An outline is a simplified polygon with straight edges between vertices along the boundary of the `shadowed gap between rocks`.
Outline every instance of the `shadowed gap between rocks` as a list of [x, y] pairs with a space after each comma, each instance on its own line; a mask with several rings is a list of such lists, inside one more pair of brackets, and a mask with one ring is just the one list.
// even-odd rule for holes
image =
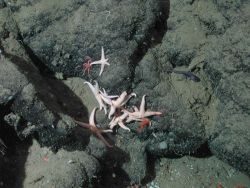
[[[88, 121], [88, 112], [86, 107], [82, 103], [81, 99], [77, 96], [75, 94], [69, 87], [64, 84], [62, 80], [59, 80], [54, 77], [55, 73], [48, 68], [34, 53], [30, 47], [24, 44], [22, 36], [19, 33], [18, 40], [25, 50], [31, 60], [31, 63], [26, 61], [19, 57], [11, 54], [3, 53], [6, 57], [10, 59], [19, 69], [27, 78], [29, 82], [33, 84], [37, 92], [39, 99], [45, 104], [47, 108], [53, 112], [57, 118], [57, 113], [62, 113], [75, 118], [80, 118], [85, 121]], [[50, 94], [52, 94], [56, 98], [51, 98]]]
[[5, 155], [0, 155], [0, 172], [4, 172], [5, 173], [0, 173], [0, 187], [11, 187], [16, 188], [14, 187], [22, 188], [22, 183], [25, 178], [25, 170], [24, 166], [27, 159], [28, 154], [28, 150], [32, 143], [30, 138], [26, 138], [26, 140], [21, 140], [17, 135], [14, 129], [14, 127], [10, 127], [10, 126], [6, 124], [3, 117], [11, 112], [10, 106], [12, 105], [13, 101], [13, 99], [6, 104], [0, 106], [0, 137], [4, 142], [7, 148], [6, 147]]
[[[4, 56], [9, 59], [14, 63], [17, 67], [26, 77], [31, 84], [35, 87], [36, 95], [53, 114], [56, 118], [56, 122], [53, 123], [56, 125], [60, 119], [59, 113], [65, 114], [74, 118], [80, 119], [85, 122], [89, 121], [88, 120], [88, 113], [86, 107], [82, 103], [82, 102], [62, 81], [47, 77], [51, 73], [46, 72], [40, 74], [34, 66], [30, 63], [20, 57], [10, 54], [6, 53], [2, 50]], [[4, 141], [8, 148], [9, 148], [6, 154], [3, 158], [4, 163], [0, 164], [0, 170], [5, 172], [4, 177], [0, 176], [0, 181], [2, 178], [2, 182], [6, 182], [6, 187], [16, 187], [17, 184], [19, 188], [22, 184], [22, 183], [25, 178], [25, 168], [24, 166], [27, 159], [28, 154], [28, 150], [32, 143], [30, 138], [26, 138], [23, 142], [17, 135], [15, 130], [4, 122], [3, 117], [11, 113], [12, 111], [11, 107], [13, 104], [13, 100], [7, 107], [0, 109], [0, 123], [4, 125], [4, 129], [2, 125], [0, 127], [1, 132], [0, 136]], [[89, 140], [90, 133], [83, 136], [79, 138], [82, 138], [85, 145], [86, 146]], [[38, 135], [35, 131], [34, 137], [39, 141]], [[79, 143], [79, 139], [77, 140], [73, 138], [68, 141], [74, 141]], [[19, 125], [22, 126], [26, 126], [26, 121], [21, 117], [25, 125]], [[8, 138], [12, 138], [10, 142], [5, 142]], [[68, 143], [63, 143], [55, 151], [65, 144], [69, 144]], [[14, 101], [20, 93], [20, 92], [14, 97]], [[85, 132], [85, 130], [81, 130], [79, 131]], [[47, 76], [41, 76], [41, 74], [45, 75]], [[42, 69], [43, 65], [39, 68]]]
[[[16, 134], [15, 130], [11, 127], [5, 124], [4, 126], [2, 123], [1, 128], [1, 134], [0, 134], [4, 141], [7, 147], [6, 152], [6, 154], [0, 160], [0, 172], [5, 172], [0, 174], [0, 182], [2, 185], [0, 187], [13, 187], [22, 188], [23, 182], [26, 176], [25, 171], [25, 165], [29, 152], [29, 148], [32, 144], [32, 142], [30, 138], [26, 138], [25, 140], [20, 140], [20, 139]], [[4, 133], [3, 137], [2, 133]]]
[[[123, 163], [129, 162], [131, 160], [128, 154], [118, 148], [113, 148], [107, 155], [104, 159], [99, 162], [102, 166], [102, 170], [94, 182], [94, 185], [96, 188], [125, 187], [129, 186], [132, 183], [129, 177], [129, 176], [122, 168]], [[139, 179], [139, 174], [138, 177], [138, 182], [134, 182], [140, 184], [144, 186], [150, 182], [153, 181], [156, 176], [155, 165], [157, 161], [157, 160], [162, 157], [156, 156], [155, 156], [147, 152], [146, 161], [146, 169], [145, 176], [141, 179]], [[212, 154], [208, 146], [208, 143], [206, 142], [192, 154], [184, 154], [180, 155], [178, 154], [173, 154], [165, 156], [167, 158], [172, 159], [176, 159], [181, 158], [185, 156], [192, 156], [198, 158], [206, 158], [212, 156]]]
[[145, 177], [141, 180], [142, 181], [138, 183], [142, 183], [140, 184], [145, 185], [150, 182], [154, 180], [156, 176], [155, 167], [155, 163], [157, 159], [156, 157], [148, 153], [147, 155], [146, 166], [146, 172]]
[[82, 103], [81, 99], [77, 96], [60, 80], [53, 78], [43, 77], [37, 73], [37, 70], [30, 63], [19, 57], [11, 54], [5, 54], [5, 56], [11, 60], [27, 78], [29, 82], [33, 84], [36, 90], [38, 96], [41, 101], [45, 104], [47, 108], [53, 112], [55, 116], [59, 118], [57, 114], [62, 113], [75, 118], [75, 117], [85, 119], [83, 120], [88, 120], [88, 112], [86, 107]]
[[[48, 77], [48, 75], [51, 76], [51, 72], [46, 69], [40, 61], [35, 61], [39, 58], [32, 53], [32, 57], [33, 61], [38, 62], [38, 66], [34, 66], [30, 63], [20, 57], [10, 54], [6, 53], [2, 49], [2, 54], [6, 57], [10, 59], [27, 78], [30, 83], [32, 83], [36, 91], [36, 95], [53, 114], [54, 114], [55, 120], [52, 124], [56, 125], [60, 119], [58, 112], [80, 120], [86, 122], [88, 121], [88, 112], [86, 108], [82, 103], [79, 97], [74, 94], [62, 81], [54, 78]], [[40, 74], [35, 67], [39, 67], [39, 71], [45, 69], [46, 71]], [[29, 56], [31, 53], [29, 49]], [[41, 76], [45, 74], [47, 76]]]
[[131, 181], [128, 174], [122, 169], [122, 165], [127, 162], [131, 161], [129, 154], [120, 149], [116, 147], [113, 147], [102, 160], [99, 160], [102, 169], [95, 180], [94, 180], [93, 184], [95, 188], [119, 188], [126, 187], [130, 185]]
[[[170, 4], [170, 0], [165, 0], [167, 1], [160, 1], [159, 6], [161, 7], [161, 11], [160, 15], [156, 21], [155, 22], [153, 27], [149, 29], [146, 35], [144, 40], [143, 40], [139, 43], [137, 48], [134, 52], [129, 59], [130, 59], [129, 67], [130, 71], [130, 79], [132, 84], [134, 81], [135, 73], [135, 69], [138, 64], [145, 55], [149, 49], [155, 46], [161, 42], [163, 37], [167, 31], [167, 20], [169, 16]], [[132, 90], [132, 87], [128, 89]]]
[[21, 45], [23, 46], [26, 52], [34, 65], [39, 71], [42, 76], [47, 77], [53, 78], [54, 74], [54, 72], [49, 69], [41, 60], [38, 56], [36, 56], [30, 47], [23, 42], [23, 38], [20, 33], [19, 35], [18, 33], [18, 40], [20, 44]]
[[[156, 160], [163, 157], [157, 156], [155, 156], [147, 152], [147, 162], [146, 174], [144, 178], [138, 183], [142, 183], [140, 184], [145, 185], [150, 182], [153, 181], [156, 176], [155, 165], [155, 163], [158, 161]], [[210, 150], [208, 146], [208, 142], [206, 142], [200, 146], [194, 153], [186, 154], [177, 154], [173, 153], [166, 156], [164, 157], [167, 158], [172, 159], [176, 159], [181, 158], [185, 156], [191, 156], [197, 158], [207, 158], [212, 156], [212, 152]]]

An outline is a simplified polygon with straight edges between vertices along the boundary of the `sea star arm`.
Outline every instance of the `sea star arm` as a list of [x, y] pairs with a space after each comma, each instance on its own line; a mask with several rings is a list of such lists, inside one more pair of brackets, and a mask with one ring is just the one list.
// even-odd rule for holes
[[131, 97], [135, 96], [136, 98], [136, 94], [134, 93], [130, 93], [132, 94], [127, 95], [123, 101], [121, 105], [122, 106], [126, 104], [130, 99]]
[[141, 117], [144, 115], [145, 111], [145, 99], [146, 95], [143, 95], [140, 106], [140, 113]]
[[[81, 126], [81, 127], [89, 129], [92, 133], [96, 135], [99, 139], [103, 141], [105, 145], [109, 147], [114, 147], [108, 143], [102, 135], [102, 133], [111, 132], [113, 131], [111, 130], [102, 130], [97, 128], [95, 124], [89, 124], [74, 120], [74, 122]], [[93, 122], [94, 120], [93, 115], [94, 117], [95, 111], [95, 107], [90, 116], [90, 122]]]
[[104, 88], [102, 93], [102, 91], [100, 91], [100, 95], [103, 101], [109, 105], [112, 105], [112, 100], [110, 99], [120, 97], [117, 95], [111, 95], [111, 96], [107, 94], [107, 93]]
[[131, 122], [132, 121], [141, 121], [141, 118], [139, 118], [135, 116], [130, 115], [127, 119], [126, 122], [127, 123]]
[[135, 106], [133, 106], [133, 108], [135, 112], [139, 112], [139, 109]]
[[103, 136], [102, 137], [101, 131], [98, 131], [95, 133], [98, 138], [103, 141], [105, 145], [111, 148], [112, 146], [113, 148], [113, 146], [109, 144]]
[[95, 61], [91, 63], [91, 65], [100, 64], [101, 64], [101, 60], [97, 60], [99, 61]]
[[114, 98], [118, 98], [120, 96], [118, 95], [108, 95], [105, 89], [103, 87], [103, 91], [104, 92], [100, 91], [104, 97], [110, 98], [110, 99]]
[[136, 110], [133, 112], [129, 112], [128, 110], [124, 109], [121, 111], [123, 112], [127, 114], [128, 114], [128, 118], [126, 119], [126, 123], [128, 123], [132, 121], [140, 121], [141, 118], [140, 113], [138, 110], [137, 108], [138, 107], [135, 107], [137, 110]]
[[126, 91], [122, 92], [122, 93], [117, 99], [113, 101], [113, 104], [118, 107], [118, 106], [122, 106], [120, 105], [124, 102], [125, 98], [126, 100], [127, 92]]
[[113, 132], [113, 130], [111, 129], [104, 129], [106, 130], [101, 130], [102, 133]]
[[106, 114], [107, 114], [107, 110], [106, 106], [103, 102], [103, 101], [99, 92], [99, 86], [97, 82], [95, 80], [95, 86], [94, 86], [89, 82], [83, 82], [89, 86], [97, 101], [99, 105], [99, 109], [101, 110], [104, 109], [105, 113]]
[[110, 98], [106, 97], [101, 94], [100, 96], [101, 98], [106, 104], [111, 105], [112, 105], [112, 100]]
[[102, 46], [101, 55], [101, 59], [99, 61], [95, 61], [91, 63], [91, 65], [96, 64], [101, 64], [101, 69], [99, 75], [100, 77], [104, 69], [105, 64], [106, 65], [111, 65], [107, 62], [108, 60], [109, 59], [105, 59], [104, 50]]
[[120, 127], [126, 130], [130, 131], [130, 129], [126, 126], [125, 125], [122, 121], [119, 121], [118, 124]]
[[156, 115], [160, 116], [158, 115], [162, 115], [162, 112], [151, 111], [147, 111], [144, 113], [144, 117], [147, 117]]
[[111, 130], [112, 129], [117, 125], [117, 123], [116, 118], [114, 116], [113, 118], [109, 124]]
[[89, 119], [89, 124], [95, 126], [96, 128], [95, 121], [95, 114], [96, 108], [94, 108], [91, 113]]
[[[103, 62], [101, 65], [101, 69], [99, 73], [99, 76], [101, 76], [101, 74], [102, 74], [104, 70], [104, 66], [107, 65], [111, 65], [107, 62]], [[106, 60], [108, 60], [107, 58]]]
[[118, 117], [122, 120], [124, 120], [129, 114], [127, 112], [125, 112], [120, 116]]
[[95, 96], [97, 93], [99, 92], [97, 91], [95, 86], [94, 86], [89, 82], [84, 82], [84, 84], [87, 84]]
[[114, 113], [115, 113], [116, 109], [116, 107], [112, 105], [111, 104], [110, 111], [108, 116], [109, 120]]
[[75, 123], [84, 128], [90, 129], [91, 127], [91, 125], [86, 123], [75, 120], [74, 121]]

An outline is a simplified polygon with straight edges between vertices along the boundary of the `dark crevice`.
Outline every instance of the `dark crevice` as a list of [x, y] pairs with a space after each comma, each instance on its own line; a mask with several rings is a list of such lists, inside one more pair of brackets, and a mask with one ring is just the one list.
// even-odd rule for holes
[[7, 147], [5, 155], [0, 160], [0, 180], [1, 184], [0, 187], [5, 187], [22, 188], [23, 181], [25, 178], [25, 165], [27, 157], [29, 153], [29, 151], [28, 150], [32, 143], [30, 138], [26, 138], [25, 140], [20, 140], [20, 139], [16, 134], [14, 128], [9, 126], [5, 124], [1, 124], [0, 133], [0, 137], [4, 140], [5, 144]]
[[157, 159], [156, 157], [148, 153], [147, 155], [146, 166], [146, 172], [145, 177], [141, 180], [142, 181], [138, 183], [142, 183], [140, 184], [145, 185], [150, 182], [154, 180], [156, 176], [155, 167], [155, 163]]
[[146, 35], [143, 40], [139, 42], [137, 48], [131, 56], [130, 59], [129, 67], [130, 71], [130, 78], [131, 84], [134, 80], [135, 74], [135, 69], [138, 64], [142, 59], [144, 57], [148, 50], [161, 42], [164, 35], [167, 31], [167, 20], [169, 16], [170, 2], [171, 1], [163, 1], [159, 2], [160, 12], [156, 19], [155, 23], [153, 24], [154, 26], [148, 30]]
[[194, 5], [192, 4], [196, 1], [195, 0], [191, 0], [190, 5]]
[[41, 101], [45, 104], [48, 109], [55, 113], [54, 115], [56, 115], [56, 113], [61, 113], [66, 114], [70, 116], [79, 117], [81, 111], [86, 112], [83, 115], [87, 112], [86, 108], [82, 104], [81, 99], [77, 96], [60, 80], [55, 79], [41, 76], [37, 71], [37, 69], [31, 63], [26, 61], [20, 57], [10, 54], [4, 53], [5, 57], [9, 58], [27, 78], [29, 82], [33, 84], [37, 92], [37, 95]]
[[[206, 142], [199, 147], [195, 152], [188, 154], [190, 153], [182, 154], [178, 154], [174, 152], [171, 152], [164, 156], [167, 158], [170, 159], [177, 159], [181, 158], [186, 155], [189, 155], [193, 157], [200, 158], [204, 158], [211, 157], [212, 155], [212, 153], [210, 149], [209, 150], [208, 142]], [[146, 174], [145, 176], [140, 183], [143, 185], [145, 185], [150, 182], [153, 181], [156, 176], [155, 167], [156, 160], [162, 157], [160, 156], [156, 156], [150, 153], [147, 153], [147, 158], [146, 165], [147, 163]]]
[[0, 138], [4, 143], [6, 147], [5, 150], [5, 154], [3, 155], [2, 156], [0, 152], [0, 172], [4, 172], [5, 173], [0, 173], [0, 187], [22, 187], [22, 183], [25, 177], [25, 167], [24, 169], [25, 164], [28, 154], [28, 148], [30, 147], [31, 143], [31, 139], [27, 138], [26, 140], [22, 140], [18, 137], [14, 128], [14, 127], [9, 126], [4, 120], [4, 116], [10, 113], [11, 113], [11, 106], [13, 102], [13, 99], [9, 101], [6, 104], [0, 105]]
[[0, 9], [5, 8], [7, 6], [5, 2], [1, 0], [0, 3]]
[[[33, 63], [27, 61], [21, 57], [10, 54], [3, 52], [3, 55], [14, 63], [20, 71], [20, 72], [24, 74], [29, 82], [33, 85], [36, 92], [35, 96], [40, 100], [34, 98], [34, 104], [28, 105], [33, 109], [31, 109], [23, 115], [23, 118], [26, 119], [32, 123], [37, 124], [44, 123], [44, 127], [42, 130], [38, 131], [43, 135], [48, 135], [48, 137], [53, 137], [57, 132], [56, 126], [61, 118], [59, 114], [64, 114], [77, 119], [85, 122], [88, 121], [88, 112], [86, 108], [82, 103], [81, 99], [67, 86], [60, 80], [53, 78], [49, 77], [52, 73], [48, 71], [43, 69], [44, 67], [40, 61], [34, 62], [36, 59], [36, 55], [31, 55], [33, 61], [37, 66], [34, 66]], [[53, 124], [55, 128], [51, 127], [51, 125], [46, 125], [45, 119], [42, 117], [43, 112], [37, 106], [39, 100], [47, 107], [45, 108], [54, 114], [54, 120]], [[15, 111], [22, 111], [22, 103], [23, 105], [22, 96], [18, 95], [13, 106], [15, 108], [11, 109]], [[40, 143], [40, 144], [48, 146], [54, 146], [58, 148], [63, 146], [57, 142], [58, 143], [53, 143], [53, 139], [49, 139], [48, 142]], [[36, 116], [38, 111], [40, 111], [40, 119]], [[37, 67], [42, 71], [40, 72], [35, 68]], [[44, 128], [47, 127], [47, 129]]]
[[94, 179], [93, 184], [95, 188], [125, 188], [129, 186], [131, 182], [131, 181], [128, 174], [122, 169], [122, 165], [127, 162], [131, 161], [129, 154], [128, 154], [122, 150], [116, 147], [115, 147], [107, 153], [107, 154], [103, 159], [99, 160], [99, 161], [101, 165], [101, 170], [99, 174], [98, 173], [97, 178]]
[[42, 76], [51, 77], [55, 76], [54, 75], [54, 72], [49, 69], [42, 61], [36, 54], [35, 56], [35, 54], [30, 47], [23, 42], [23, 39], [21, 35], [19, 34], [17, 39], [24, 48], [27, 54], [33, 63], [39, 71]]
[[204, 158], [211, 157], [213, 155], [208, 145], [208, 142], [206, 142], [200, 146], [195, 152], [190, 155], [197, 158]]
[[4, 28], [3, 32], [4, 31], [2, 34], [2, 39], [4, 40], [8, 38], [9, 38], [10, 34], [10, 31], [8, 30], [6, 25], [8, 24], [5, 22], [2, 27]]

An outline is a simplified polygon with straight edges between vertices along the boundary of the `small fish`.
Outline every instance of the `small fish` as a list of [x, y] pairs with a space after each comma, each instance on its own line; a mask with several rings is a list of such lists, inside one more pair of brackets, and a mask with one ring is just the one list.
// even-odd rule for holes
[[177, 74], [181, 74], [185, 76], [185, 77], [190, 79], [191, 80], [195, 82], [200, 82], [200, 78], [192, 73], [191, 71], [181, 71], [173, 70], [172, 72]]

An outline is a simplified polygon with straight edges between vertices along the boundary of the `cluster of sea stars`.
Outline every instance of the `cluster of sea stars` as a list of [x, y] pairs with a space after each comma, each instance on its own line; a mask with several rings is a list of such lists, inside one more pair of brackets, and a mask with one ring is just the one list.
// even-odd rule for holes
[[[104, 111], [105, 115], [108, 113], [108, 118], [112, 119], [109, 124], [110, 129], [104, 130], [96, 126], [95, 121], [95, 115], [96, 107], [92, 111], [89, 119], [89, 123], [85, 123], [77, 121], [74, 122], [85, 128], [87, 128], [105, 143], [108, 147], [112, 146], [106, 141], [102, 135], [102, 133], [109, 132], [113, 132], [113, 128], [117, 125], [126, 130], [130, 131], [130, 129], [124, 124], [133, 121], [139, 121], [141, 126], [137, 129], [139, 133], [147, 126], [151, 124], [149, 119], [146, 117], [157, 115], [161, 115], [161, 112], [145, 110], [145, 99], [146, 95], [143, 95], [139, 109], [135, 106], [133, 107], [134, 111], [131, 112], [124, 108], [125, 105], [131, 97], [136, 96], [135, 93], [128, 94], [125, 90], [120, 96], [116, 95], [108, 95], [104, 88], [102, 91], [101, 91], [97, 82], [95, 80], [95, 85], [93, 85], [89, 82], [83, 82], [88, 85], [94, 95], [96, 99], [99, 104], [99, 109]], [[107, 105], [111, 106], [110, 107], [109, 113], [107, 111]]]
[[[130, 129], [124, 124], [133, 121], [139, 121], [140, 125], [137, 131], [140, 133], [147, 126], [151, 124], [150, 120], [146, 117], [157, 115], [161, 115], [161, 112], [145, 110], [145, 99], [146, 95], [143, 95], [139, 109], [134, 106], [133, 109], [134, 111], [131, 112], [124, 108], [125, 105], [128, 101], [132, 97], [137, 95], [134, 93], [129, 94], [125, 91], [120, 94], [122, 95], [108, 95], [105, 89], [100, 90], [97, 81], [94, 81], [96, 85], [93, 85], [89, 82], [83, 82], [88, 85], [94, 95], [96, 99], [99, 104], [99, 109], [101, 110], [103, 109], [106, 116], [107, 112], [107, 105], [111, 106], [110, 107], [108, 118], [112, 119], [109, 124], [110, 129], [105, 130], [100, 128], [96, 126], [95, 121], [95, 116], [96, 108], [93, 109], [89, 118], [89, 123], [85, 123], [81, 122], [75, 120], [76, 123], [84, 128], [88, 129], [105, 143], [108, 147], [112, 147], [105, 139], [102, 135], [102, 133], [113, 132], [113, 128], [117, 125], [126, 130], [130, 131]], [[90, 56], [85, 59], [86, 63], [83, 64], [84, 68], [84, 72], [87, 71], [88, 73], [92, 65], [97, 64], [101, 64], [101, 69], [99, 75], [99, 77], [102, 73], [105, 65], [110, 65], [105, 58], [103, 46], [102, 51], [101, 60], [92, 62]]]

